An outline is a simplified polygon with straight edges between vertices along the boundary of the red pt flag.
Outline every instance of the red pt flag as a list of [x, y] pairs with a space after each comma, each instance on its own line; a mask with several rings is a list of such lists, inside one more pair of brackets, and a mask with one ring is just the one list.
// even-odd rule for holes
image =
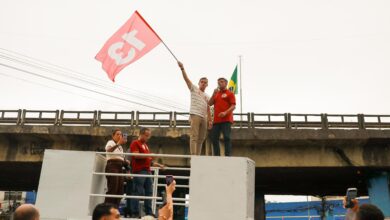
[[108, 40], [96, 56], [95, 58], [102, 63], [102, 67], [106, 72], [109, 78], [114, 82], [117, 74], [125, 67], [139, 59], [159, 44], [161, 40], [151, 27], [147, 23], [136, 10], [129, 20]]

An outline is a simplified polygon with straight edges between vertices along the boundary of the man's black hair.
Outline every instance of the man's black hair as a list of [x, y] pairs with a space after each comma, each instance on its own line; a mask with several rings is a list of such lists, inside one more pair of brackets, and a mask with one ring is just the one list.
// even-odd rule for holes
[[151, 129], [147, 128], [144, 127], [140, 129], [140, 134], [139, 132], [140, 135], [145, 134], [146, 131], [151, 131], [149, 130]]
[[111, 210], [112, 208], [117, 209], [117, 208], [114, 204], [106, 203], [100, 203], [102, 204], [98, 204], [93, 211], [92, 218], [92, 220], [98, 220], [102, 218], [104, 216], [111, 215]]
[[359, 220], [384, 220], [384, 215], [382, 211], [377, 207], [375, 205], [369, 204], [364, 204], [360, 206], [358, 211], [356, 214], [356, 219]]
[[228, 82], [228, 80], [226, 78], [222, 77], [220, 79], [219, 77], [217, 81], [222, 80], [226, 81], [224, 82]]

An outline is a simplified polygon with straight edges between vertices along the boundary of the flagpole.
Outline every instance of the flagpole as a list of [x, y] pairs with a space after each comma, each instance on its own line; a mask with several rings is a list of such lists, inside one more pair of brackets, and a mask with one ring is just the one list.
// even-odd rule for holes
[[242, 56], [240, 54], [239, 57], [239, 66], [240, 66], [239, 70], [240, 74], [239, 73], [240, 77], [240, 107], [241, 123], [243, 119], [242, 118], [242, 80], [241, 75], [242, 77], [241, 64], [241, 60]]
[[157, 35], [160, 39], [163, 44], [168, 50], [177, 62], [178, 62], [178, 59], [177, 58], [170, 49], [161, 38]]
[[135, 12], [143, 21], [154, 33], [160, 40], [163, 44], [168, 50], [177, 62], [178, 62], [178, 59], [177, 58], [170, 49], [167, 45], [162, 39], [146, 21], [138, 11], [136, 10]]

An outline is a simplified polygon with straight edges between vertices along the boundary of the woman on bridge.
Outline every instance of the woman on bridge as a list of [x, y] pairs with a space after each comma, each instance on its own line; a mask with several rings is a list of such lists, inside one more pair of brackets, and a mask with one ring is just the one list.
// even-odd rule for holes
[[[128, 160], [125, 159], [123, 155], [111, 155], [106, 155], [107, 161], [105, 172], [108, 173], [123, 173], [123, 166], [127, 166], [130, 164]], [[124, 153], [122, 145], [126, 143], [127, 139], [122, 134], [121, 130], [115, 129], [112, 134], [112, 139], [108, 141], [105, 147], [106, 152], [113, 153], [117, 153], [119, 154]], [[124, 178], [120, 176], [106, 176], [107, 180], [107, 187], [108, 189], [106, 194], [115, 195], [123, 195], [124, 184]], [[113, 198], [105, 197], [105, 203], [110, 203], [114, 204], [118, 206], [122, 198]]]

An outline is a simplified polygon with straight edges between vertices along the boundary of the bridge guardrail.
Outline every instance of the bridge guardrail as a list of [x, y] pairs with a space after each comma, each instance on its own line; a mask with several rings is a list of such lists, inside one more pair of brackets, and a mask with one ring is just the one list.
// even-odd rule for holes
[[233, 127], [245, 128], [245, 127], [249, 128], [252, 127], [251, 122], [251, 113], [235, 113], [233, 117], [234, 118], [234, 122]]
[[327, 125], [323, 124], [324, 119], [324, 115], [320, 114], [287, 114], [287, 117], [290, 122], [286, 124], [290, 127], [288, 128], [306, 128], [319, 129], [326, 128], [326, 126]]
[[21, 122], [22, 114], [22, 110], [20, 109], [18, 110], [0, 110], [0, 124], [14, 124], [19, 125]]
[[363, 119], [362, 117], [363, 122], [362, 125], [363, 125], [363, 129], [370, 128], [390, 128], [390, 115], [363, 115]]
[[173, 121], [172, 122], [173, 115], [172, 117], [172, 112], [141, 112], [137, 111], [136, 114], [136, 126], [149, 126], [168, 127], [172, 127]]
[[135, 117], [135, 113], [134, 111], [126, 112], [116, 112], [102, 111], [98, 111], [97, 116], [97, 120], [96, 125], [100, 126], [105, 125], [117, 125], [134, 126]]
[[28, 110], [23, 110], [22, 112], [22, 116], [20, 120], [20, 121], [22, 125], [27, 124], [51, 124], [55, 125], [58, 124], [59, 116], [59, 110], [51, 111]]
[[173, 127], [188, 127], [190, 126], [190, 122], [189, 119], [190, 115], [189, 112], [173, 112]]
[[[89, 126], [124, 126], [137, 127], [141, 126], [156, 127], [190, 127], [189, 112], [146, 112], [132, 111], [124, 112], [102, 111], [76, 111], [54, 110], [50, 111], [46, 110], [20, 110], [0, 110], [0, 124], [9, 125], [18, 125], [39, 124], [43, 125], [68, 126], [86, 125]], [[390, 129], [390, 115], [338, 114], [307, 114], [273, 113], [269, 114], [263, 113], [255, 113], [234, 113], [234, 121], [233, 128], [279, 129]]]
[[63, 110], [60, 112], [59, 125], [69, 124], [67, 125], [87, 125], [96, 126], [97, 124], [97, 111], [67, 111]]
[[288, 114], [268, 114], [260, 113], [262, 114], [256, 113], [251, 113], [251, 124], [253, 128], [290, 128], [288, 121]]

